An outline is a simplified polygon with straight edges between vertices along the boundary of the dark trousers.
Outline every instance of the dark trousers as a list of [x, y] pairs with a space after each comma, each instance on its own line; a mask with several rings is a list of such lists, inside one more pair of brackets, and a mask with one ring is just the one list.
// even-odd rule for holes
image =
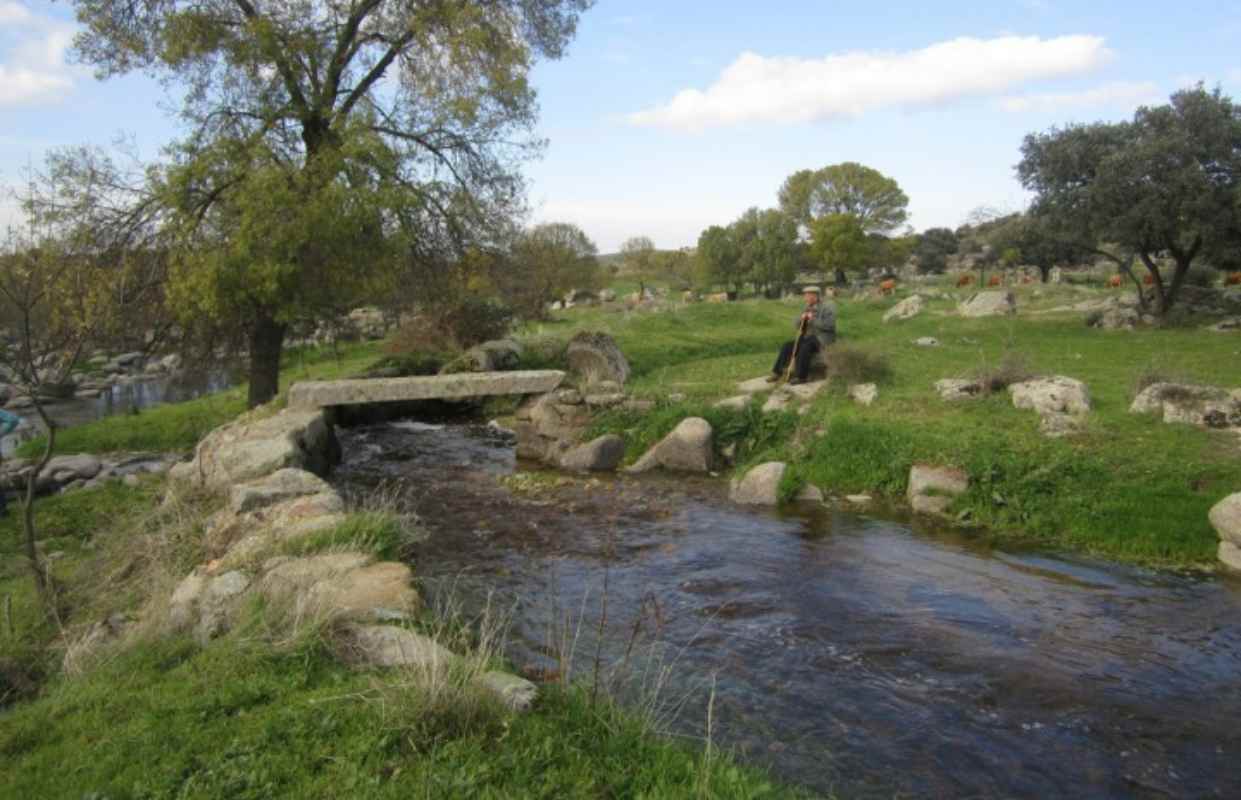
[[[806, 380], [809, 375], [811, 364], [820, 351], [820, 345], [818, 339], [813, 336], [802, 336], [799, 343], [796, 347], [796, 362], [794, 370], [795, 377], [801, 380]], [[782, 347], [777, 360], [773, 368], [773, 372], [778, 375], [784, 375], [792, 358], [795, 345], [793, 341], [788, 341]]]

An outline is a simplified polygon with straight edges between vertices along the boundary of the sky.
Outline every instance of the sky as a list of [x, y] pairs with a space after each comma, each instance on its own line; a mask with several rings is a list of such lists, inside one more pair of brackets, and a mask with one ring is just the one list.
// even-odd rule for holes
[[[629, 236], [649, 235], [659, 248], [691, 247], [704, 227], [731, 222], [750, 206], [772, 207], [780, 184], [791, 172], [852, 160], [894, 177], [910, 198], [910, 221], [915, 229], [959, 225], [979, 205], [1018, 211], [1028, 201], [1013, 173], [1023, 136], [1063, 124], [1128, 118], [1139, 105], [1164, 102], [1173, 91], [1201, 81], [1241, 100], [1241, 2], [1071, 2], [1067, 0], [999, 0], [967, 2], [690, 1], [600, 0], [584, 17], [564, 59], [537, 64], [532, 75], [542, 109], [537, 133], [548, 141], [543, 157], [526, 165], [533, 222], [561, 221], [579, 224], [604, 252], [614, 252]], [[72, 4], [0, 0], [0, 183], [13, 184], [51, 148], [129, 140], [142, 158], [153, 158], [177, 133], [172, 95], [142, 74], [100, 81], [71, 58]], [[0, 200], [0, 225], [16, 213]]]

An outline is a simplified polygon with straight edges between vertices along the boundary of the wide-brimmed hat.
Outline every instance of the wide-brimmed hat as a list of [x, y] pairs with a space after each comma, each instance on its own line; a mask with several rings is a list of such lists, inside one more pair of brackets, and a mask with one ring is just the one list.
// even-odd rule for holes
[[819, 287], [815, 286], [808, 286], [803, 289], [803, 293], [813, 293], [817, 295], [821, 295], [821, 291]]

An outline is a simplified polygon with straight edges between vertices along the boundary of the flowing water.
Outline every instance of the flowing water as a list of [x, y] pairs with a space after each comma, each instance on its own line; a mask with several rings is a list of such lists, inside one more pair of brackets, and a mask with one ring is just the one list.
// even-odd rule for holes
[[513, 492], [498, 478], [516, 469], [511, 441], [484, 427], [395, 423], [342, 431], [346, 460], [334, 480], [350, 493], [392, 485], [413, 505], [431, 534], [411, 555], [427, 592], [453, 591], [478, 608], [490, 592], [513, 612], [509, 659], [531, 674], [555, 669], [553, 621], [582, 614], [575, 670], [589, 680], [606, 583], [607, 607], [601, 653], [606, 664], [636, 666], [651, 651], [630, 645], [636, 632], [659, 639], [670, 676], [662, 696], [683, 702], [673, 729], [703, 737], [712, 685], [712, 740], [782, 779], [845, 797], [1241, 797], [1241, 585], [1033, 553], [1003, 552], [944, 533], [915, 531], [906, 523], [814, 508], [785, 514], [731, 506], [722, 481], [661, 478], [576, 479], [540, 492]]

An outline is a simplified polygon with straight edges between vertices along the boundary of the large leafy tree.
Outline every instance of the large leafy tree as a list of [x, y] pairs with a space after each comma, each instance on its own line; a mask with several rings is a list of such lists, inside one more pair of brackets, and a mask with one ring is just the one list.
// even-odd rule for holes
[[811, 246], [812, 257], [824, 268], [835, 272], [837, 283], [843, 283], [845, 273], [863, 268], [872, 252], [872, 246], [860, 221], [850, 214], [831, 214], [816, 219], [811, 226], [812, 241]]
[[443, 250], [489, 239], [494, 224], [521, 209], [523, 193], [517, 166], [541, 146], [531, 135], [537, 104], [527, 76], [536, 58], [561, 56], [587, 0], [74, 0], [83, 29], [76, 42], [76, 52], [104, 78], [142, 69], [183, 88], [181, 114], [188, 130], [157, 179], [170, 231], [171, 297], [187, 318], [209, 317], [247, 331], [250, 360], [250, 403], [261, 403], [275, 395], [285, 329], [296, 319], [329, 313], [356, 298], [392, 286], [392, 272], [411, 259], [444, 260]]
[[536, 226], [518, 237], [512, 248], [511, 262], [506, 270], [498, 276], [503, 295], [509, 303], [529, 317], [542, 318], [548, 305], [575, 289], [595, 290], [601, 281], [596, 245], [581, 229], [571, 223], [553, 222]]
[[778, 193], [780, 208], [800, 225], [809, 228], [813, 220], [829, 215], [846, 214], [856, 219], [866, 233], [888, 234], [906, 223], [909, 199], [895, 180], [870, 167], [854, 162], [847, 162], [813, 170], [800, 170], [787, 178]]
[[755, 285], [770, 294], [774, 294], [792, 284], [795, 279], [800, 259], [797, 224], [786, 214], [777, 209], [767, 209], [756, 213], [753, 218], [754, 235], [750, 243], [751, 253], [751, 278]]
[[644, 298], [646, 290], [646, 282], [656, 275], [658, 265], [657, 252], [653, 240], [646, 236], [633, 236], [622, 243], [621, 250], [622, 262], [627, 273], [639, 280], [639, 296]]
[[919, 236], [913, 252], [919, 258], [919, 270], [923, 273], [936, 274], [943, 273], [947, 267], [947, 257], [956, 253], [959, 247], [958, 239], [954, 231], [948, 228], [929, 228]]
[[731, 292], [738, 293], [746, 282], [747, 276], [743, 269], [740, 247], [732, 227], [712, 226], [701, 232], [698, 242], [697, 251], [709, 283], [725, 286]]
[[[1032, 212], [1044, 221], [1046, 234], [1115, 259], [1125, 271], [1135, 255], [1150, 273], [1160, 314], [1174, 306], [1194, 260], [1235, 239], [1241, 224], [1241, 109], [1217, 90], [1208, 92], [1200, 86], [1173, 94], [1168, 105], [1140, 108], [1129, 123], [1077, 125], [1026, 136], [1017, 170], [1024, 186], [1037, 194]], [[1172, 262], [1170, 273], [1158, 263], [1165, 258]]]

